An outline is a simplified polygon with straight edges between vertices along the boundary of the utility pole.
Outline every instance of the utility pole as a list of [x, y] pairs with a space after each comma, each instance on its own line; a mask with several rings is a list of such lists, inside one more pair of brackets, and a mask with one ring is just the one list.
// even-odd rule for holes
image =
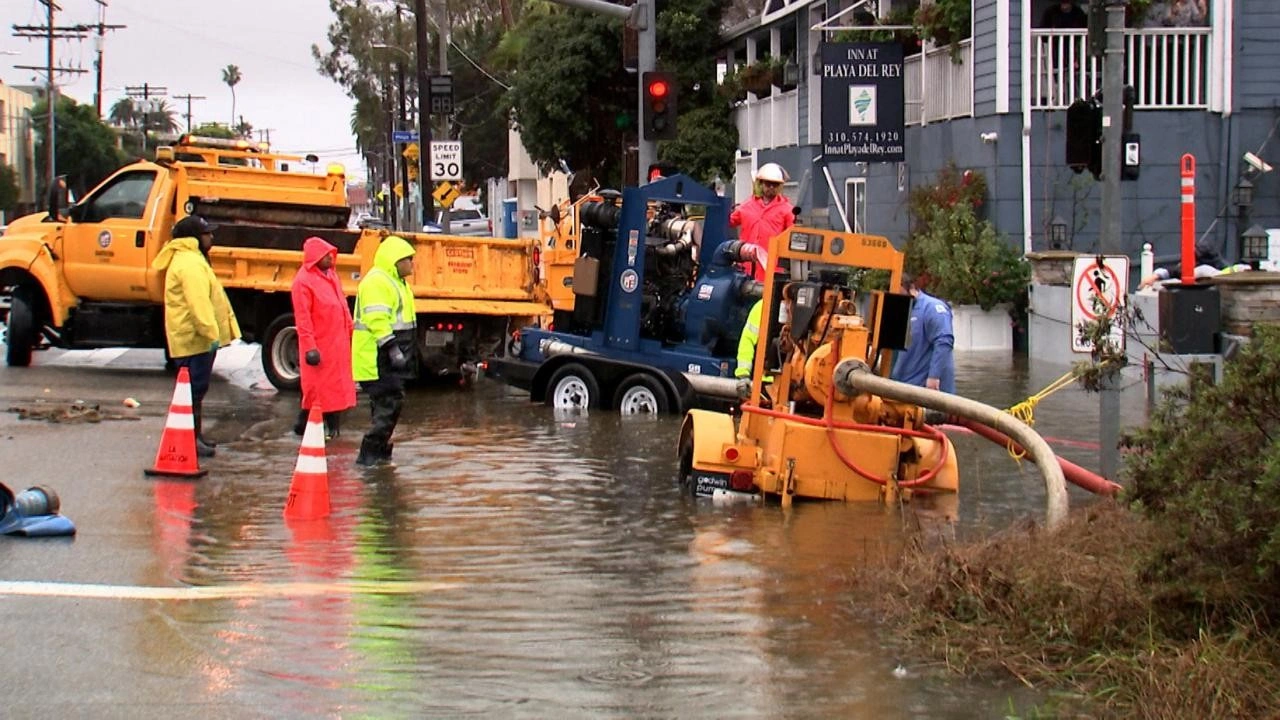
[[54, 187], [56, 180], [56, 122], [57, 88], [54, 72], [81, 73], [87, 72], [80, 68], [57, 68], [55, 64], [54, 39], [82, 39], [86, 36], [83, 26], [69, 26], [59, 27], [55, 25], [55, 14], [62, 9], [52, 0], [39, 0], [47, 8], [47, 21], [45, 26], [13, 26], [15, 36], [30, 39], [40, 38], [46, 41], [46, 63], [44, 67], [19, 65], [15, 68], [46, 71], [47, 125], [47, 161], [48, 181], [46, 191]]
[[187, 132], [190, 133], [192, 129], [192, 101], [207, 99], [206, 96], [197, 96], [189, 94], [177, 95], [173, 96], [175, 100], [186, 101], [186, 111], [185, 116], [187, 127]]
[[[1103, 255], [1122, 253], [1121, 150], [1123, 122], [1124, 25], [1126, 0], [1106, 0], [1106, 38], [1103, 71], [1103, 146], [1102, 159], [1103, 175], [1100, 246], [1098, 251]], [[1104, 478], [1115, 479], [1118, 471], [1119, 413], [1119, 391], [1113, 378], [1105, 376], [1100, 392], [1100, 470]]]
[[[437, 26], [438, 36], [437, 40], [438, 62], [438, 71], [440, 75], [449, 75], [448, 55], [449, 35], [450, 28], [446, 0], [437, 0], [438, 17]], [[450, 207], [442, 207], [439, 224], [443, 234], [448, 234], [450, 230]], [[441, 129], [442, 139], [451, 139], [449, 129], [449, 116], [444, 114], [441, 118]]]
[[426, 0], [414, 0], [416, 59], [418, 82], [418, 102], [420, 145], [419, 158], [419, 181], [421, 189], [423, 222], [426, 220], [425, 211], [429, 204], [431, 182], [430, 167], [432, 138], [429, 94], [430, 82], [430, 64], [427, 52], [429, 44], [427, 8]]
[[163, 97], [167, 95], [167, 87], [153, 86], [145, 82], [140, 86], [126, 86], [126, 95], [132, 99], [141, 99], [143, 108], [142, 147], [144, 157], [147, 150], [147, 134], [150, 123], [150, 115], [152, 111], [151, 101], [152, 97]]
[[96, 89], [94, 99], [96, 113], [100, 119], [103, 114], [102, 110], [103, 88], [104, 35], [106, 31], [123, 29], [128, 26], [116, 24], [106, 24], [105, 19], [107, 4], [106, 0], [96, 0], [99, 6], [99, 16], [97, 24], [91, 27], [96, 29], [95, 47], [96, 51], [96, 59], [94, 63], [96, 74]]
[[[401, 155], [397, 160], [400, 170], [400, 180], [403, 191], [400, 200], [401, 224], [402, 230], [411, 231], [415, 229], [415, 224], [412, 220], [412, 209], [408, 163], [408, 159]], [[398, 97], [398, 111], [397, 124], [404, 130], [408, 120], [406, 102], [405, 75], [404, 62], [397, 57], [396, 66]], [[401, 5], [396, 4], [396, 36], [399, 37], [402, 19]]]

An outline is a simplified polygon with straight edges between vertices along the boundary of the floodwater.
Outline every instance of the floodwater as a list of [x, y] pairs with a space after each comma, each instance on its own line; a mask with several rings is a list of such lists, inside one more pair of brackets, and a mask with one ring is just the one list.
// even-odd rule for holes
[[[434, 388], [412, 391], [396, 439], [395, 466], [365, 472], [352, 465], [368, 410], [349, 412], [346, 433], [328, 446], [333, 516], [323, 521], [283, 523], [279, 478], [265, 479], [263, 467], [291, 466], [298, 440], [284, 431], [223, 443], [209, 478], [198, 483], [154, 483], [153, 544], [165, 582], [211, 587], [247, 583], [359, 583], [366, 591], [157, 604], [172, 645], [201, 658], [208, 698], [260, 709], [263, 717], [904, 718], [992, 718], [1025, 712], [1038, 698], [1015, 683], [963, 680], [899, 656], [893, 629], [874, 622], [849, 575], [870, 555], [890, 555], [917, 523], [909, 509], [807, 503], [786, 511], [776, 506], [717, 505], [677, 491], [675, 446], [680, 418], [622, 418], [606, 411], [567, 417], [487, 380], [470, 391]], [[1044, 494], [1039, 473], [983, 439], [953, 433], [962, 468], [959, 537], [978, 537], [1028, 518], [1043, 520]], [[1066, 367], [1029, 368], [1005, 354], [960, 356], [958, 392], [1003, 408], [1056, 380]], [[1040, 402], [1035, 424], [1065, 457], [1096, 469], [1098, 398], [1071, 387]], [[297, 397], [246, 397], [219, 419], [219, 435], [274, 417], [285, 428]], [[1124, 423], [1141, 422], [1145, 390], [1133, 379], [1124, 393]], [[406, 594], [376, 590], [427, 581]], [[1072, 492], [1072, 503], [1090, 502], [1087, 494]]]

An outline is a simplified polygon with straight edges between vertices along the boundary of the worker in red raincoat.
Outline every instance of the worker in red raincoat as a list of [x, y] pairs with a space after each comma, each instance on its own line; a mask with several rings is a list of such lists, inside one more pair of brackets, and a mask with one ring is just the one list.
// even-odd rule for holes
[[305, 239], [303, 264], [293, 282], [291, 292], [298, 342], [302, 396], [300, 413], [294, 428], [296, 434], [303, 434], [310, 409], [317, 404], [323, 412], [326, 436], [330, 438], [339, 435], [342, 412], [357, 404], [351, 361], [352, 316], [335, 267], [337, 248], [325, 240], [315, 236]]
[[784, 169], [776, 163], [767, 163], [759, 168], [753, 178], [755, 182], [752, 197], [741, 203], [730, 213], [729, 226], [741, 228], [739, 240], [754, 246], [757, 250], [752, 273], [755, 279], [763, 281], [768, 258], [767, 254], [770, 240], [794, 224], [795, 218], [793, 204], [780, 192], [787, 177]]

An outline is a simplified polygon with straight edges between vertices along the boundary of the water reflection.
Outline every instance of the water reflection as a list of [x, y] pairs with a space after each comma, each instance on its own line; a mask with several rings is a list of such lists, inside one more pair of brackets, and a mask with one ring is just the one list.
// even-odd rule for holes
[[[364, 418], [353, 412], [347, 434], [328, 446], [333, 516], [320, 522], [284, 524], [281, 515], [298, 441], [286, 432], [224, 444], [206, 482], [155, 486], [157, 575], [201, 585], [303, 581], [443, 581], [447, 587], [414, 594], [349, 593], [307, 598], [263, 597], [225, 601], [161, 603], [156, 611], [201, 661], [210, 702], [226, 699], [260, 708], [264, 715], [580, 717], [991, 717], [1006, 713], [1016, 689], [942, 678], [916, 667], [902, 680], [891, 673], [899, 659], [885, 645], [892, 632], [868, 617], [849, 575], [869, 558], [895, 557], [907, 533], [925, 522], [914, 508], [805, 503], [792, 508], [711, 505], [678, 492], [674, 446], [680, 418], [623, 418], [610, 413], [559, 415], [493, 383], [469, 392], [435, 390], [411, 394], [396, 441], [395, 466], [366, 471], [353, 466]], [[1001, 449], [973, 436], [955, 435], [962, 476], [959, 534], [977, 534], [1043, 513], [1043, 482], [1031, 465], [1020, 470]], [[965, 356], [960, 371], [960, 392], [1005, 407], [1050, 383], [1064, 368], [1041, 370]], [[1062, 453], [1093, 467], [1097, 398], [1072, 390], [1055, 395], [1036, 411], [1042, 433], [1085, 444]], [[268, 411], [292, 417], [288, 399], [267, 403]]]

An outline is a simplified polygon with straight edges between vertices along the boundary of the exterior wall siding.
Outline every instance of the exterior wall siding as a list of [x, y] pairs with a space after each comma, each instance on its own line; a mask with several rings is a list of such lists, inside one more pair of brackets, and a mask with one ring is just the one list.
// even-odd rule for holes
[[1280, 73], [1275, 72], [1280, 63], [1280, 44], [1275, 41], [1280, 32], [1280, 3], [1275, 0], [1238, 0], [1235, 31], [1236, 86], [1235, 90], [1239, 108], [1273, 108], [1280, 97]]
[[[1241, 176], [1244, 151], [1252, 151], [1280, 169], [1280, 118], [1274, 109], [1280, 96], [1280, 47], [1272, 39], [1280, 30], [1280, 3], [1275, 0], [1236, 0], [1235, 54], [1235, 111], [1227, 116], [1201, 110], [1140, 110], [1134, 114], [1134, 130], [1142, 137], [1140, 179], [1122, 183], [1122, 246], [1136, 274], [1143, 244], [1152, 244], [1158, 262], [1175, 260], [1180, 248], [1180, 161], [1185, 152], [1196, 158], [1196, 236], [1206, 235], [1218, 243], [1226, 260], [1239, 258], [1239, 236], [1254, 223], [1265, 229], [1280, 228], [1280, 171], [1253, 176], [1254, 203], [1245, 216], [1231, 203], [1233, 188]], [[1022, 215], [1021, 5], [1028, 0], [1009, 0], [1010, 40], [1007, 48], [995, 48], [995, 0], [975, 0], [975, 117], [906, 127], [906, 163], [830, 163], [827, 168], [841, 201], [848, 178], [866, 178], [867, 231], [887, 236], [900, 248], [910, 232], [908, 198], [911, 188], [929, 184], [946, 163], [983, 172], [989, 189], [983, 213], [1012, 244], [1021, 247], [1024, 234]], [[1068, 249], [1086, 253], [1098, 250], [1102, 185], [1086, 173], [1077, 175], [1064, 165], [1065, 111], [1034, 111], [1030, 131], [1032, 250], [1049, 250], [1048, 229], [1053, 219], [1062, 218], [1068, 225]], [[818, 148], [807, 134], [808, 102], [800, 102], [801, 146], [760, 151], [759, 162], [779, 162], [789, 169], [796, 181], [787, 192], [803, 211], [802, 220], [821, 227], [842, 227], [821, 166], [812, 163]], [[997, 53], [1008, 53], [1010, 114], [995, 114], [995, 65]], [[995, 142], [983, 142], [982, 134], [996, 135]], [[805, 55], [813, 54], [802, 38]]]
[[996, 30], [997, 24], [995, 0], [975, 0], [973, 11], [973, 55], [974, 59], [973, 82], [973, 111], [975, 116], [990, 115], [996, 113], [996, 60], [998, 49], [996, 39]]

